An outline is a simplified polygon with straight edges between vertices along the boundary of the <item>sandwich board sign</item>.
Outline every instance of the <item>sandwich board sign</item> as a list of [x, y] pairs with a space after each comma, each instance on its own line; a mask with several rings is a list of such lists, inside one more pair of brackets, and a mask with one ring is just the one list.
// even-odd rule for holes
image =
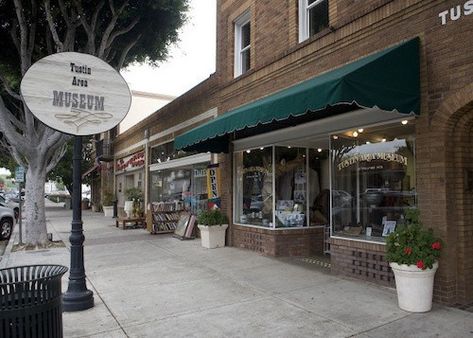
[[131, 94], [126, 82], [118, 72], [104, 61], [92, 55], [74, 52], [64, 52], [50, 55], [41, 59], [31, 66], [24, 76], [21, 83], [21, 94], [27, 106], [40, 121], [52, 128], [64, 133], [80, 136], [98, 134], [111, 129], [120, 123], [125, 117], [129, 110], [131, 103]]

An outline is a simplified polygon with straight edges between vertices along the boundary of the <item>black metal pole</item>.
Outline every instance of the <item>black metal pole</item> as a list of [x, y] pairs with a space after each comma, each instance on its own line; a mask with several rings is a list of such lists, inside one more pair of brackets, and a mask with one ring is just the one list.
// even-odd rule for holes
[[73, 161], [73, 194], [72, 198], [73, 210], [72, 228], [70, 237], [71, 249], [71, 257], [69, 281], [67, 292], [63, 296], [63, 310], [68, 312], [85, 310], [94, 306], [93, 292], [87, 289], [86, 282], [86, 278], [84, 264], [84, 255], [83, 244], [84, 240], [81, 207], [81, 187], [82, 181], [81, 174], [82, 140], [81, 136], [74, 136]]

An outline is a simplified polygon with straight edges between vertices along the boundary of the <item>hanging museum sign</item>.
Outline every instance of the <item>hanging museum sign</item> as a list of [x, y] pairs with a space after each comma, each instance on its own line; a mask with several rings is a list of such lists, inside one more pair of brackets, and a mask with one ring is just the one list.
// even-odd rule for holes
[[76, 135], [91, 135], [101, 133], [111, 129], [120, 123], [125, 117], [129, 110], [131, 103], [131, 94], [126, 82], [118, 72], [104, 61], [92, 55], [73, 52], [64, 52], [50, 55], [38, 61], [30, 67], [24, 76], [21, 83], [21, 94], [27, 106], [40, 121], [52, 128], [64, 133]]

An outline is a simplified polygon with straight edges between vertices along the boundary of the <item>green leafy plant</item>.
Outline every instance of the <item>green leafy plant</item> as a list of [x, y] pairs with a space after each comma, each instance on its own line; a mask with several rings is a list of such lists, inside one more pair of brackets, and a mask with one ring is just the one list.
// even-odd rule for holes
[[102, 201], [102, 205], [105, 206], [112, 206], [113, 204], [114, 199], [114, 195], [109, 191], [105, 191], [103, 194]]
[[130, 201], [134, 201], [143, 200], [143, 194], [140, 188], [130, 188], [125, 191], [125, 197]]
[[198, 216], [198, 224], [204, 225], [211, 226], [219, 225], [228, 223], [228, 219], [226, 215], [222, 213], [219, 209], [214, 209], [212, 210], [208, 210], [201, 212]]
[[398, 264], [415, 265], [419, 268], [424, 270], [432, 267], [434, 263], [440, 256], [441, 250], [443, 246], [443, 242], [440, 238], [436, 237], [431, 229], [425, 229], [422, 225], [419, 219], [419, 213], [417, 209], [411, 209], [406, 212], [405, 219], [405, 224], [399, 226], [387, 239], [387, 252], [386, 259], [390, 262], [394, 262]]

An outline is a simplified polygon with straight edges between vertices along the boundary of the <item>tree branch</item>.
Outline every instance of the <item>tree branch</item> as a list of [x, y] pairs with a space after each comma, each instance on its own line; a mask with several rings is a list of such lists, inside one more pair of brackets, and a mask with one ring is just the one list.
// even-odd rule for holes
[[64, 47], [62, 42], [61, 42], [59, 37], [55, 26], [53, 20], [50, 7], [50, 0], [44, 0], [44, 5], [46, 17], [53, 39], [57, 47], [57, 52], [59, 52], [63, 51]]
[[117, 70], [119, 70], [122, 68], [126, 58], [129, 52], [135, 45], [138, 42], [142, 35], [140, 33], [137, 38], [128, 44], [122, 51], [119, 61], [117, 65]]
[[14, 144], [16, 149], [21, 153], [26, 154], [31, 154], [32, 149], [32, 145], [30, 141], [27, 142], [24, 136], [18, 133], [15, 128], [11, 128], [10, 124], [11, 120], [10, 116], [13, 116], [5, 105], [2, 97], [0, 95], [0, 130], [3, 134], [9, 144]]
[[64, 139], [62, 146], [57, 149], [51, 156], [48, 161], [46, 168], [46, 173], [47, 173], [54, 169], [58, 163], [67, 151], [67, 144], [65, 141], [67, 141], [67, 137], [64, 137], [66, 135], [62, 135]]
[[12, 155], [14, 159], [17, 163], [18, 164], [26, 168], [28, 167], [27, 163], [23, 158], [17, 151], [14, 146], [13, 148], [5, 139], [6, 138], [2, 138], [1, 140], [0, 138], [0, 147], [2, 147], [8, 150], [8, 152]]
[[0, 73], [0, 82], [2, 82], [4, 87], [6, 91], [9, 95], [17, 100], [21, 100], [21, 96], [13, 91], [12, 89], [8, 84], [4, 76]]
[[31, 14], [32, 20], [30, 20], [31, 23], [29, 35], [28, 52], [29, 56], [30, 54], [31, 56], [35, 46], [36, 29], [37, 21], [37, 4], [36, 0], [31, 0], [31, 9], [32, 13]]
[[109, 48], [112, 44], [115, 39], [120, 36], [127, 33], [134, 28], [139, 21], [141, 17], [137, 17], [126, 27], [113, 33], [108, 40], [106, 47]]
[[119, 17], [125, 8], [128, 4], [128, 0], [124, 1], [124, 2], [117, 12], [115, 11], [112, 0], [109, 0], [109, 4], [113, 15], [108, 25], [103, 34], [98, 53], [97, 55], [99, 58], [103, 58], [104, 54], [110, 35], [115, 27], [117, 21]]
[[21, 56], [21, 49], [19, 40], [17, 34], [17, 26], [19, 26], [18, 21], [17, 19], [13, 19], [12, 26], [12, 27], [10, 30], [10, 35], [15, 46], [19, 56]]
[[20, 29], [20, 49], [21, 67], [22, 75], [25, 74], [30, 65], [30, 61], [28, 57], [28, 47], [27, 49], [28, 37], [27, 26], [24, 15], [21, 0], [14, 0], [14, 4], [19, 25]]

